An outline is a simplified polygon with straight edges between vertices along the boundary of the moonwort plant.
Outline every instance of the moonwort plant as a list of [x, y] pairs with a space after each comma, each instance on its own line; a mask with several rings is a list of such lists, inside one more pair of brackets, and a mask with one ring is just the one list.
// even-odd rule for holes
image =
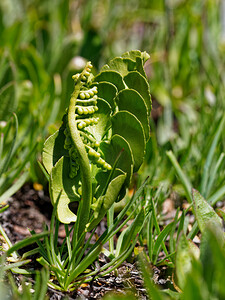
[[[91, 73], [92, 66], [89, 61], [82, 72], [73, 76], [75, 84], [68, 108], [63, 118], [63, 122], [59, 130], [49, 137], [44, 144], [43, 153], [43, 164], [49, 176], [50, 195], [54, 209], [53, 215], [57, 215], [56, 224], [64, 223], [67, 235], [66, 243], [69, 256], [65, 258], [63, 247], [60, 256], [56, 249], [54, 259], [43, 251], [43, 245], [39, 244], [45, 262], [53, 266], [55, 271], [58, 267], [62, 272], [56, 272], [58, 281], [63, 289], [68, 289], [71, 282], [85, 270], [97, 257], [101, 250], [103, 244], [115, 234], [117, 226], [125, 215], [131, 204], [130, 202], [113, 222], [113, 204], [123, 198], [130, 183], [133, 173], [138, 171], [144, 159], [146, 144], [150, 136], [149, 119], [151, 108], [150, 89], [143, 66], [149, 56], [146, 52], [131, 51], [125, 53], [120, 57], [115, 58], [102, 68], [100, 73], [95, 76]], [[108, 214], [109, 227], [99, 240], [88, 252], [83, 260], [81, 260], [90, 243], [90, 239], [84, 244], [86, 232], [92, 231], [92, 236], [96, 227], [106, 214]], [[134, 220], [135, 224], [123, 236], [132, 240], [144, 224], [145, 215], [137, 204], [137, 215]], [[112, 263], [121, 263], [125, 259], [124, 255], [129, 247], [120, 239], [121, 249], [117, 249], [117, 256]], [[56, 237], [53, 241], [48, 244], [46, 239], [45, 246], [49, 249], [56, 245]], [[68, 225], [74, 223], [70, 232]], [[138, 196], [131, 201], [134, 205]], [[72, 242], [68, 239], [71, 232]], [[53, 230], [54, 219], [50, 228]], [[129, 219], [135, 215], [130, 214]]]

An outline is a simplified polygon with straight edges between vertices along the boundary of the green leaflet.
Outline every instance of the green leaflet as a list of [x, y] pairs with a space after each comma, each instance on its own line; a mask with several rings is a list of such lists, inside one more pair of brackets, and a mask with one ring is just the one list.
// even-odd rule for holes
[[150, 114], [151, 110], [151, 101], [150, 90], [149, 85], [145, 77], [138, 72], [137, 71], [133, 71], [133, 72], [128, 73], [124, 79], [125, 82], [128, 87], [128, 88], [136, 90], [143, 98], [145, 102], [148, 109], [148, 115]]
[[[95, 193], [95, 198], [98, 199], [103, 195], [104, 195], [106, 191], [109, 184], [112, 180], [120, 175], [122, 175], [126, 174], [125, 172], [120, 169], [116, 168], [113, 167], [113, 171], [106, 171], [108, 172], [103, 171], [97, 172], [95, 178], [99, 185], [98, 186]], [[125, 195], [124, 190], [126, 189], [125, 182], [124, 183], [119, 194], [119, 199], [120, 201], [122, 196], [123, 198]]]
[[143, 63], [144, 64], [150, 57], [150, 56], [146, 51], [142, 52], [138, 50], [130, 50], [132, 51], [128, 51], [121, 55], [121, 57], [126, 58], [127, 58], [131, 59], [135, 61], [138, 59], [136, 58], [141, 58], [141, 59]]
[[94, 217], [96, 218], [88, 225], [88, 231], [92, 230], [102, 219], [108, 210], [116, 200], [122, 187], [125, 180], [126, 176], [125, 174], [122, 174], [113, 179], [109, 184], [106, 192], [105, 195], [100, 197], [98, 201], [100, 202], [96, 205], [95, 202], [92, 207], [96, 209]]
[[225, 263], [225, 254], [224, 250], [225, 242], [223, 228], [214, 223], [206, 227], [202, 236], [200, 248], [200, 261], [202, 265], [202, 272], [204, 279], [207, 284], [208, 290], [212, 293], [219, 295], [217, 299], [223, 299], [225, 294], [225, 288], [223, 283]]
[[48, 173], [50, 174], [53, 167], [59, 159], [63, 156], [68, 156], [68, 151], [64, 149], [63, 144], [64, 146], [65, 136], [62, 130], [58, 130], [45, 141], [44, 146], [42, 153], [42, 160], [45, 167]]
[[192, 188], [193, 200], [195, 213], [199, 228], [201, 232], [203, 232], [205, 228], [205, 227], [209, 225], [209, 223], [213, 224], [213, 223], [220, 227], [222, 227], [222, 220], [217, 214], [214, 210], [201, 195], [197, 190], [193, 189]]
[[200, 249], [192, 242], [187, 239], [183, 233], [180, 237], [177, 248], [176, 259], [176, 276], [174, 276], [175, 285], [180, 289], [182, 289], [182, 299], [224, 299], [225, 292], [225, 288], [223, 283], [225, 263], [224, 244], [224, 232], [220, 225], [216, 223], [209, 223], [205, 228], [202, 234]]
[[109, 82], [113, 84], [117, 87], [118, 90], [121, 90], [125, 88], [125, 84], [122, 77], [120, 73], [116, 71], [106, 70], [107, 71], [102, 71], [100, 74], [95, 77], [95, 81], [98, 82]]
[[56, 164], [52, 169], [50, 179], [50, 191], [51, 199], [54, 206], [58, 197], [61, 191], [61, 193], [58, 204], [57, 211], [57, 215], [60, 222], [67, 224], [71, 223], [76, 221], [76, 216], [69, 208], [69, 203], [73, 201], [80, 201], [80, 197], [78, 193], [76, 193], [76, 187], [78, 187], [79, 180], [78, 176], [75, 181], [74, 179], [69, 177], [69, 171], [70, 165], [68, 157], [61, 157]]
[[113, 135], [117, 134], [120, 135], [127, 141], [131, 148], [134, 160], [134, 171], [137, 171], [141, 165], [143, 161], [145, 153], [146, 140], [145, 139], [143, 127], [139, 120], [132, 114], [126, 111], [121, 111], [117, 113], [112, 117], [112, 133]]
[[107, 70], [111, 70], [119, 72], [123, 77], [127, 75], [129, 72], [137, 70], [141, 75], [146, 76], [143, 66], [143, 64], [151, 57], [145, 52], [141, 52], [137, 50], [134, 50], [129, 52], [124, 53], [121, 57], [117, 57], [113, 59], [107, 64], [102, 68], [102, 71]]
[[132, 89], [125, 89], [118, 93], [118, 94], [115, 100], [117, 104], [120, 111], [122, 110], [127, 111], [134, 115], [141, 123], [143, 127], [146, 141], [149, 139], [150, 135], [150, 129], [147, 111], [147, 107], [141, 95], [136, 91]]
[[176, 275], [179, 287], [182, 289], [184, 288], [186, 282], [187, 274], [191, 272], [193, 260], [198, 258], [200, 254], [199, 248], [192, 242], [187, 240], [184, 234], [182, 233], [179, 239], [176, 256]]
[[112, 165], [113, 165], [119, 155], [119, 158], [117, 162], [117, 167], [118, 165], [120, 169], [127, 174], [125, 182], [127, 186], [129, 185], [133, 172], [133, 167], [134, 163], [133, 156], [130, 145], [129, 144], [126, 139], [119, 135], [115, 134], [116, 135], [113, 135], [111, 139], [111, 143], [104, 142], [100, 145], [101, 149], [105, 155], [106, 161], [107, 161]]
[[115, 98], [118, 91], [117, 90], [116, 86], [109, 82], [106, 82], [102, 81], [104, 82], [100, 82], [97, 84], [98, 92], [98, 97], [102, 99], [103, 99], [108, 102], [108, 103], [114, 112], [115, 109], [115, 105], [114, 98]]
[[110, 71], [115, 71], [119, 72], [122, 76], [122, 77], [126, 76], [129, 72], [134, 70], [136, 66], [136, 62], [126, 58], [118, 57], [119, 58], [115, 58], [110, 61], [109, 64], [105, 65], [102, 69], [102, 71], [107, 71], [112, 70]]
[[[150, 116], [151, 108], [151, 102], [150, 89], [143, 66], [145, 62], [150, 56], [145, 52], [141, 52], [137, 50], [134, 50], [129, 52], [124, 53], [121, 57], [114, 58], [106, 65], [101, 69], [101, 73], [95, 77], [94, 81], [100, 83], [105, 82], [109, 82], [115, 86], [119, 92], [124, 89], [134, 89], [142, 96], [145, 103], [147, 107], [147, 112]], [[105, 99], [103, 96], [100, 97]]]
[[[79, 222], [85, 220], [80, 228], [81, 232], [88, 220], [92, 222], [88, 229], [95, 227], [114, 202], [123, 197], [132, 177], [133, 173], [138, 171], [144, 159], [146, 144], [150, 136], [149, 116], [151, 109], [151, 103], [150, 90], [144, 69], [144, 63], [150, 57], [145, 53], [136, 50], [124, 53], [121, 57], [114, 58], [102, 68], [101, 72], [94, 77], [90, 72], [92, 65], [88, 63], [82, 72], [73, 76], [75, 83], [74, 91], [71, 97], [69, 109], [64, 116], [62, 125], [59, 130], [47, 139], [44, 145], [42, 156], [44, 166], [50, 176], [50, 190], [53, 206], [60, 192], [61, 193], [57, 209], [57, 214], [60, 221], [67, 224], [76, 220], [76, 214], [70, 210], [69, 204], [74, 201], [78, 201], [82, 211]], [[95, 219], [91, 220], [92, 215]]]

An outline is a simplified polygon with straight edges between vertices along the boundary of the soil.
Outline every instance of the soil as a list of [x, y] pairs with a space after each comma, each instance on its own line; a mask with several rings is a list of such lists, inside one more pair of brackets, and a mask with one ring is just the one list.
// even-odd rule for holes
[[[42, 190], [35, 190], [32, 185], [26, 184], [8, 201], [9, 207], [7, 210], [0, 215], [0, 222], [11, 242], [14, 243], [30, 235], [29, 230], [35, 230], [37, 233], [42, 232], [43, 224], [49, 224], [50, 222], [52, 207], [48, 194]], [[112, 272], [106, 276], [97, 279], [93, 278], [92, 282], [87, 284], [83, 284], [74, 292], [70, 294], [61, 293], [48, 287], [48, 296], [50, 300], [71, 299], [100, 299], [109, 292], [115, 292], [124, 294], [127, 291], [133, 291], [136, 295], [137, 299], [147, 299], [143, 282], [139, 271], [135, 262], [131, 263], [125, 261], [117, 270], [117, 272]], [[171, 284], [170, 280], [165, 278], [165, 266], [160, 269], [153, 267], [153, 278], [156, 283], [164, 287]], [[98, 229], [98, 234], [102, 234], [106, 227], [106, 221], [103, 220]], [[62, 226], [59, 231], [59, 237], [64, 239], [65, 235], [64, 227]], [[106, 258], [102, 255], [99, 259], [99, 263], [106, 264]], [[20, 283], [22, 275], [13, 274], [16, 278], [16, 282]], [[34, 268], [38, 268], [35, 256], [32, 261]]]

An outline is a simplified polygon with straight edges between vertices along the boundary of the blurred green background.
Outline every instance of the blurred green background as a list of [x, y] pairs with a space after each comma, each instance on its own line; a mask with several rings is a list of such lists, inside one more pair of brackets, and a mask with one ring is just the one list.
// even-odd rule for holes
[[[96, 73], [107, 60], [133, 49], [150, 52], [151, 57], [146, 66], [146, 71], [149, 78], [153, 103], [151, 126], [151, 139], [148, 146], [146, 163], [141, 172], [141, 181], [149, 174], [153, 187], [163, 183], [166, 189], [171, 187], [182, 196], [184, 191], [168, 158], [165, 151], [172, 150], [181, 167], [195, 188], [201, 189], [205, 162], [221, 119], [224, 114], [225, 102], [225, 63], [225, 6], [222, 0], [109, 0], [104, 1], [96, 0], [54, 0], [0, 0], [0, 121], [1, 140], [0, 147], [0, 195], [5, 193], [21, 174], [27, 174], [14, 189], [15, 190], [27, 180], [44, 184], [44, 178], [37, 162], [40, 158], [40, 152], [45, 138], [59, 126], [73, 88], [72, 75], [82, 69], [86, 60], [92, 60]], [[222, 188], [225, 176], [224, 165], [224, 155], [225, 143], [223, 130], [221, 131], [213, 153], [213, 158], [205, 176], [215, 173], [209, 189], [203, 191], [206, 197]], [[16, 127], [16, 120], [12, 115], [13, 111], [18, 116], [18, 133]]]

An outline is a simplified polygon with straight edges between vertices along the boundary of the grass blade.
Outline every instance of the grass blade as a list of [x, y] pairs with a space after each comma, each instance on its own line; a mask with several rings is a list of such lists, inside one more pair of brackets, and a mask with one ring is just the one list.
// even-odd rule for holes
[[0, 196], [0, 203], [2, 203], [6, 202], [9, 198], [10, 197], [22, 187], [22, 186], [26, 181], [29, 175], [29, 174], [30, 173], [26, 172], [24, 173], [23, 173], [13, 185]]
[[93, 262], [98, 256], [101, 251], [102, 246], [100, 245], [94, 249], [88, 256], [85, 256], [85, 257], [81, 262], [71, 273], [67, 278], [65, 286], [66, 289], [72, 281], [80, 274], [85, 270], [86, 270], [88, 266], [92, 264]]
[[151, 278], [151, 270], [148, 262], [143, 253], [144, 252], [140, 253], [138, 258], [139, 260], [139, 266], [141, 270], [143, 279], [144, 279], [144, 284], [146, 288], [147, 293], [149, 297], [149, 299], [156, 300], [161, 300], [165, 299], [161, 296], [159, 291], [154, 285]]
[[221, 153], [221, 154], [215, 166], [211, 172], [210, 176], [206, 189], [205, 194], [206, 199], [210, 193], [212, 187], [216, 177], [216, 175], [224, 159], [225, 155], [225, 153]]
[[153, 234], [152, 236], [153, 228], [153, 223], [152, 212], [150, 212], [148, 220], [147, 231], [147, 241], [148, 249], [148, 253], [150, 260], [151, 262], [153, 258], [153, 256], [152, 258], [153, 246]]
[[31, 260], [29, 259], [27, 260], [20, 261], [13, 263], [11, 263], [3, 267], [4, 271], [11, 270], [13, 271], [13, 267], [14, 268], [20, 267], [31, 262]]
[[188, 202], [191, 203], [192, 203], [192, 198], [191, 193], [192, 185], [188, 177], [184, 173], [181, 168], [177, 160], [172, 151], [167, 151], [166, 153], [170, 160], [172, 164], [175, 169], [178, 176], [185, 190]]
[[212, 206], [214, 206], [217, 202], [218, 201], [225, 195], [225, 185], [223, 186], [219, 189], [211, 196], [209, 197], [207, 202]]
[[15, 123], [15, 133], [13, 137], [13, 139], [11, 143], [11, 146], [8, 152], [7, 156], [6, 156], [2, 166], [1, 165], [0, 172], [0, 179], [2, 175], [7, 169], [11, 159], [13, 151], [14, 151], [15, 143], [16, 145], [16, 140], [18, 132], [18, 120], [16, 114], [13, 114], [14, 119]]
[[44, 233], [35, 234], [30, 237], [23, 239], [25, 240], [20, 241], [15, 244], [8, 250], [7, 249], [6, 255], [8, 256], [12, 254], [14, 252], [29, 245], [34, 243], [38, 240], [50, 234], [48, 233], [50, 232], [42, 232]]
[[202, 176], [200, 191], [204, 198], [206, 195], [206, 193], [209, 174], [209, 169], [212, 163], [213, 156], [217, 145], [223, 129], [224, 129], [225, 117], [225, 115], [220, 122], [211, 146], [204, 166], [203, 173], [203, 178]]
[[[164, 248], [164, 242], [169, 234], [170, 234], [172, 227], [173, 229], [174, 223], [175, 222], [171, 222], [162, 230], [156, 240], [153, 250], [153, 261], [155, 265], [156, 263], [160, 249], [162, 248], [160, 247]], [[165, 254], [168, 255], [167, 250]]]

